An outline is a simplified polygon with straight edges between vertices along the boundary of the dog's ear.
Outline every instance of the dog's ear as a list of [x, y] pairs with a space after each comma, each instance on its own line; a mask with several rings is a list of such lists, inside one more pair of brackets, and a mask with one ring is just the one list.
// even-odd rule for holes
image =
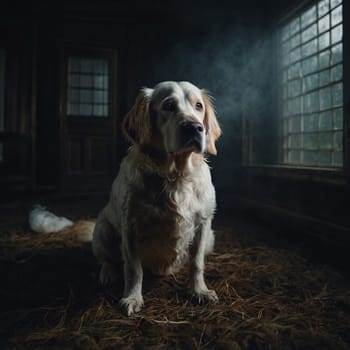
[[124, 119], [122, 125], [122, 129], [124, 137], [130, 142], [134, 144], [145, 144], [150, 141], [151, 133], [151, 125], [149, 113], [149, 104], [150, 100], [153, 90], [148, 88], [144, 88], [140, 90], [140, 91], [131, 110], [127, 114]]
[[217, 150], [214, 144], [221, 134], [221, 129], [218, 122], [216, 117], [215, 112], [213, 105], [212, 98], [206, 90], [201, 90], [205, 106], [205, 110], [204, 123], [206, 129], [207, 135], [207, 150], [210, 154], [217, 155]]

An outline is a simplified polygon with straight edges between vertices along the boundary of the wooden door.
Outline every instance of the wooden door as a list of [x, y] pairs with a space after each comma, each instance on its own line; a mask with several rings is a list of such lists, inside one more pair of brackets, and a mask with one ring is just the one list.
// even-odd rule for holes
[[97, 49], [65, 48], [64, 53], [64, 82], [61, 88], [61, 151], [62, 158], [61, 177], [62, 191], [67, 192], [104, 192], [109, 191], [115, 173], [116, 159], [116, 55], [115, 50]]

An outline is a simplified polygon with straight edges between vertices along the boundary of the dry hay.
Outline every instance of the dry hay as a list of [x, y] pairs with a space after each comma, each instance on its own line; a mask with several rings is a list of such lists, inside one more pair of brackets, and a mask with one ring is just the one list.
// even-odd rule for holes
[[[97, 288], [95, 262], [85, 246], [85, 255], [75, 255], [75, 259], [82, 258], [86, 261], [72, 272], [71, 265], [66, 265], [67, 255], [59, 255], [56, 251], [76, 253], [76, 242], [61, 242], [58, 235], [47, 236], [45, 250], [50, 250], [62, 271], [55, 270], [57, 282], [50, 280], [57, 289], [47, 291], [49, 283], [45, 283], [53, 265], [51, 261], [46, 275], [34, 280], [41, 285], [34, 293], [41, 293], [39, 299], [34, 302], [14, 303], [0, 317], [1, 338], [7, 340], [1, 348], [18, 349], [219, 349], [350, 349], [350, 292], [343, 284], [342, 277], [328, 270], [313, 267], [301, 256], [290, 251], [260, 246], [243, 247], [219, 231], [217, 252], [209, 258], [206, 267], [206, 279], [210, 287], [216, 290], [220, 300], [217, 304], [196, 305], [187, 288], [187, 273], [186, 268], [176, 276], [158, 279], [150, 276], [145, 276], [144, 291], [145, 308], [138, 314], [129, 318], [122, 314], [118, 306], [122, 285], [121, 277], [117, 286], [107, 290]], [[33, 272], [39, 265], [33, 254], [37, 254], [34, 242], [43, 249], [42, 236], [29, 240], [29, 236], [15, 238], [2, 252], [8, 251], [12, 262], [18, 267], [28, 264], [34, 265]], [[28, 283], [28, 291], [16, 292], [21, 298], [34, 294]], [[0, 290], [1, 294], [8, 297], [12, 288], [3, 286]], [[17, 239], [20, 247], [16, 254], [13, 244]], [[50, 302], [43, 297], [46, 293], [52, 293]], [[62, 291], [57, 287], [65, 282], [67, 288]], [[45, 253], [43, 259], [49, 259]]]

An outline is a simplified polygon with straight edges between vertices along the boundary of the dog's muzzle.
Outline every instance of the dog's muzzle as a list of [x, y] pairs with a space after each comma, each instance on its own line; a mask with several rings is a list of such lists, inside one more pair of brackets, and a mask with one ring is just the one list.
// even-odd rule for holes
[[185, 122], [180, 125], [180, 133], [182, 141], [182, 145], [183, 144], [185, 148], [190, 147], [192, 147], [199, 151], [202, 151], [203, 143], [204, 132], [204, 128], [202, 124], [198, 122]]

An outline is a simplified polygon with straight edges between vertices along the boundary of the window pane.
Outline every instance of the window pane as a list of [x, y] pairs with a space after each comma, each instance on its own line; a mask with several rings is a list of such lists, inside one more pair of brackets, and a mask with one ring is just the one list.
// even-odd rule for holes
[[314, 24], [313, 25], [309, 27], [302, 32], [302, 42], [305, 42], [309, 40], [317, 35], [317, 26], [318, 25]]
[[332, 45], [342, 40], [343, 31], [342, 30], [342, 25], [340, 25], [332, 29], [331, 34]]
[[339, 3], [340, 5], [342, 1], [340, 0], [330, 0], [331, 9], [332, 8], [333, 8], [339, 5]]
[[310, 75], [304, 78], [304, 91], [308, 91], [317, 88], [319, 84], [319, 77], [317, 73], [316, 74]]
[[319, 76], [320, 82], [320, 86], [328, 85], [330, 81], [330, 77], [329, 70], [325, 70], [325, 71], [320, 72]]
[[332, 26], [336, 26], [338, 24], [342, 22], [342, 6], [340, 6], [332, 10], [331, 15]]
[[332, 120], [332, 112], [330, 111], [326, 111], [328, 112], [324, 112], [320, 113], [319, 129], [322, 131], [331, 130], [332, 130], [333, 125]]
[[321, 151], [319, 154], [319, 161], [320, 165], [326, 165], [331, 163], [332, 161], [332, 152], [328, 151]]
[[318, 3], [318, 13], [320, 17], [327, 13], [329, 10], [329, 0], [323, 0]]
[[325, 87], [327, 88], [324, 88], [319, 91], [320, 97], [320, 109], [323, 110], [331, 108], [331, 99], [332, 95], [331, 94], [331, 90], [329, 87]]
[[312, 23], [316, 21], [316, 6], [314, 6], [307, 11], [301, 16], [301, 21], [302, 27], [305, 27]]
[[340, 83], [337, 84], [332, 86], [332, 98], [333, 106], [339, 106], [343, 104], [343, 91], [342, 84]]
[[318, 116], [316, 115], [309, 115], [303, 117], [303, 131], [308, 132], [317, 131], [318, 129]]
[[309, 164], [310, 165], [314, 164], [318, 164], [319, 160], [319, 153], [315, 151], [303, 151], [303, 161], [301, 161], [305, 164]]
[[319, 140], [320, 148], [323, 149], [332, 149], [333, 145], [333, 133], [331, 132], [327, 133], [320, 133], [319, 136]]
[[94, 59], [78, 57], [70, 57], [68, 60], [68, 83], [67, 106], [67, 114], [70, 115], [93, 116], [99, 117], [108, 116], [108, 70], [108, 61], [104, 59]]
[[342, 108], [338, 108], [333, 111], [334, 125], [334, 129], [339, 129], [337, 130], [343, 129], [343, 112]]
[[326, 48], [330, 45], [330, 33], [328, 32], [324, 33], [323, 35], [319, 36], [319, 50], [322, 50]]
[[329, 30], [330, 26], [330, 17], [331, 16], [327, 15], [325, 16], [319, 20], [318, 25], [319, 33], [322, 33], [328, 30]]
[[343, 54], [342, 45], [341, 43], [332, 47], [332, 64], [336, 64], [342, 61], [343, 59]]

